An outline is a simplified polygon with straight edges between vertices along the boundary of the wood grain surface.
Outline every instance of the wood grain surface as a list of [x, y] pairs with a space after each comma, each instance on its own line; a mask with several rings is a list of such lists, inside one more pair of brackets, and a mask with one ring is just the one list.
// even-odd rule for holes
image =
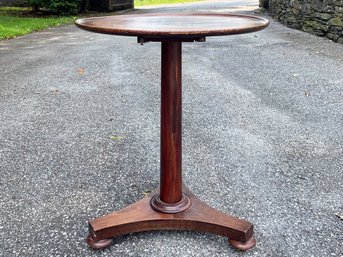
[[144, 37], [179, 38], [188, 38], [227, 35], [246, 33], [261, 30], [268, 26], [269, 22], [267, 19], [259, 17], [245, 15], [229, 14], [201, 13], [154, 13], [150, 14], [128, 15], [122, 15], [102, 17], [79, 19], [75, 22], [77, 26], [83, 29], [95, 32], [108, 34], [119, 35]]

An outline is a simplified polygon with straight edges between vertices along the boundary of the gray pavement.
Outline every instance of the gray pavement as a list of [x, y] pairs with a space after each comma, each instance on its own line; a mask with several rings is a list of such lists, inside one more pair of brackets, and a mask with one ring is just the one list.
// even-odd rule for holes
[[[234, 251], [227, 243], [227, 239], [213, 235], [188, 232], [151, 232], [128, 235], [117, 238], [111, 248], [97, 252], [90, 250], [85, 243], [87, 232], [87, 220], [119, 209], [143, 197], [143, 193], [158, 186], [159, 163], [160, 45], [156, 43], [137, 44], [135, 38], [109, 36], [82, 31], [72, 25], [48, 30], [0, 43], [0, 257], [21, 256], [147, 256], [239, 256], [304, 257], [343, 256], [343, 221], [336, 214], [343, 214], [343, 45], [287, 28], [271, 20], [271, 25], [262, 32], [236, 36], [208, 38], [206, 43], [185, 43], [183, 50], [183, 118], [184, 128], [183, 165], [185, 181], [197, 196], [217, 209], [251, 221], [255, 226], [255, 233], [258, 244], [254, 249], [245, 253]], [[198, 10], [251, 12], [257, 5], [249, 1], [229, 2], [222, 1], [138, 10], [138, 12]]]

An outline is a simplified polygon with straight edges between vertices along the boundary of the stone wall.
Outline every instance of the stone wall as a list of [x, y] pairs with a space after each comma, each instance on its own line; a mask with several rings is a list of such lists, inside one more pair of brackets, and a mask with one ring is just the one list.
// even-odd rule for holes
[[302, 30], [320, 36], [325, 36], [339, 43], [343, 43], [343, 0], [269, 0], [269, 12], [274, 18], [290, 27]]

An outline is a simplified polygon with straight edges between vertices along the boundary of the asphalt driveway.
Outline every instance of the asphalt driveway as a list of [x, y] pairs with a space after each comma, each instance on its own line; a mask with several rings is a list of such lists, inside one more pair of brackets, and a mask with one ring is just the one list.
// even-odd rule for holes
[[[112, 248], [97, 252], [90, 250], [85, 243], [88, 220], [124, 207], [143, 197], [145, 193], [158, 186], [159, 162], [160, 43], [137, 44], [135, 38], [109, 36], [83, 31], [72, 25], [48, 30], [0, 43], [0, 257], [21, 256], [45, 257], [50, 256], [144, 256], [148, 257], [193, 256], [237, 256], [304, 257], [343, 256], [343, 210], [343, 45], [284, 27], [267, 16], [272, 24], [263, 31], [244, 35], [208, 38], [206, 43], [185, 43], [183, 49], [183, 170], [185, 182], [197, 196], [219, 210], [250, 221], [254, 224], [257, 246], [245, 253], [235, 251], [227, 243], [227, 239], [213, 235], [188, 232], [151, 232], [128, 235], [115, 239]], [[174, 7], [142, 8], [137, 12], [206, 10], [217, 12], [240, 12], [253, 14], [257, 3], [250, 1], [212, 2], [180, 5]]]

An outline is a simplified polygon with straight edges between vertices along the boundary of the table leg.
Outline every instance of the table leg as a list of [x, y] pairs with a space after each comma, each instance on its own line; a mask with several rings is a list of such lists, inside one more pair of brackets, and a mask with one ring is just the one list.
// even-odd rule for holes
[[153, 197], [151, 201], [151, 205], [156, 210], [165, 213], [175, 213], [183, 211], [189, 208], [191, 203], [189, 197], [182, 193], [182, 91], [181, 82], [182, 78], [181, 74], [182, 70], [182, 55], [181, 42], [162, 42], [161, 61], [161, 144], [160, 161], [161, 165], [160, 170], [160, 193]]
[[182, 116], [181, 61], [181, 42], [162, 42], [162, 73], [161, 90], [162, 94], [161, 105], [161, 164], [160, 187], [143, 199], [123, 209], [108, 215], [89, 221], [89, 235], [87, 239], [89, 246], [95, 249], [102, 249], [112, 244], [112, 238], [125, 234], [136, 232], [155, 230], [189, 230], [201, 232], [207, 232], [227, 237], [229, 238], [229, 243], [234, 247], [241, 250], [246, 250], [254, 247], [256, 242], [253, 237], [253, 225], [247, 221], [241, 220], [213, 209], [195, 197], [182, 183]]

